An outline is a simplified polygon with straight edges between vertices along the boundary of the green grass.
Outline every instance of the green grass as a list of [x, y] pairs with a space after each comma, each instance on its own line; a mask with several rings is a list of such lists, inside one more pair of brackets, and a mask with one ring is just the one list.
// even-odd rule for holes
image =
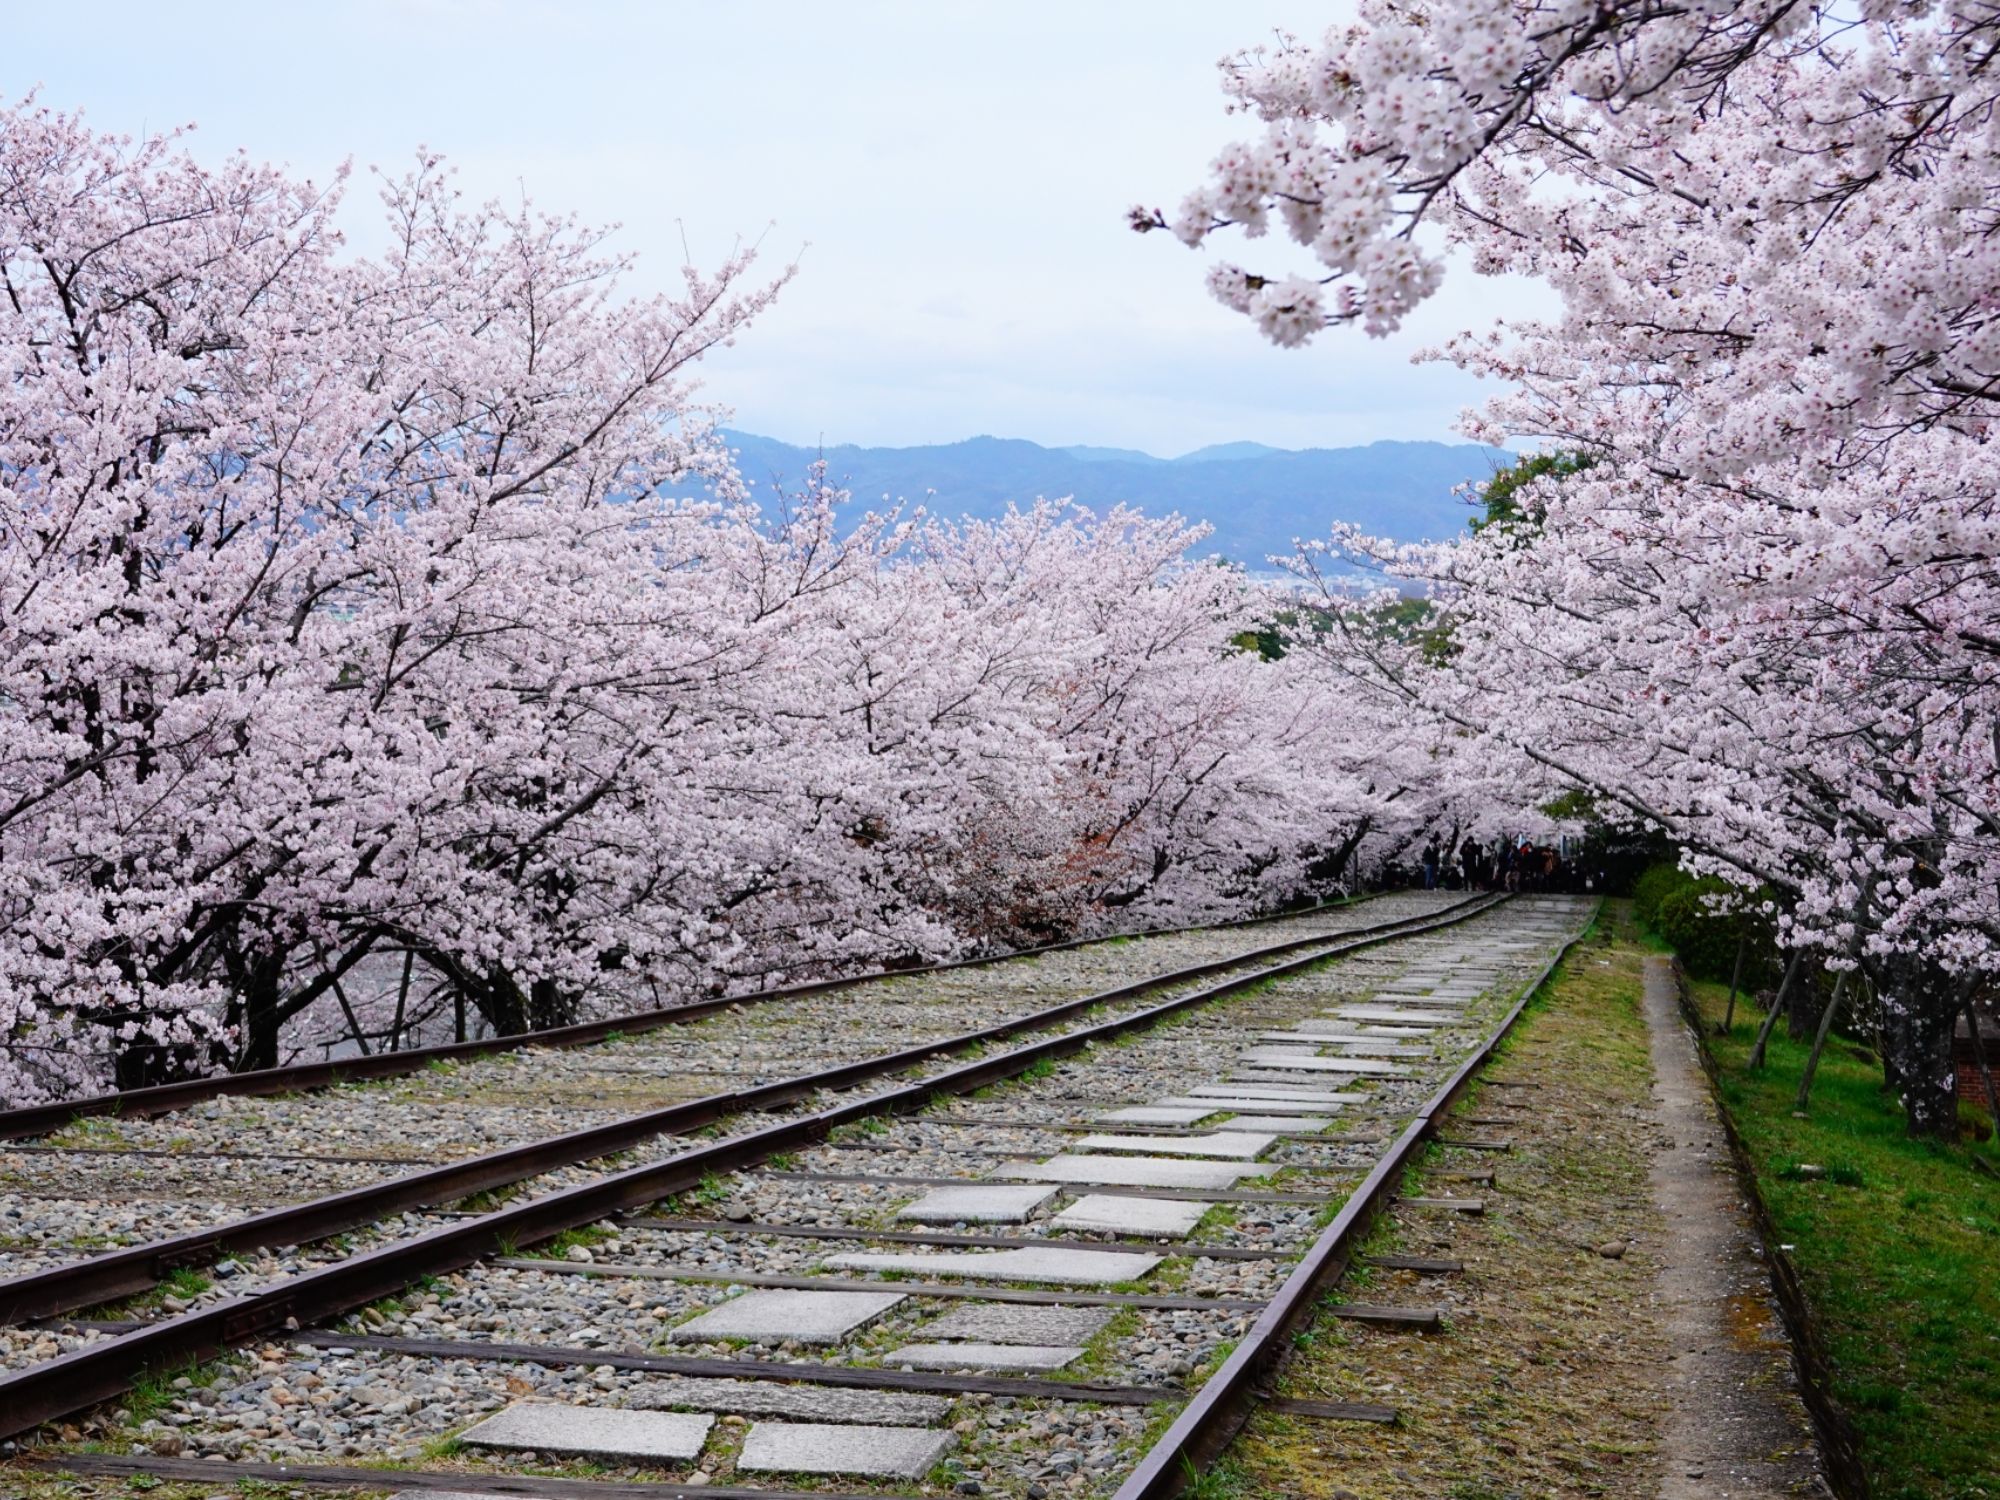
[[[1795, 1260], [1834, 1367], [1835, 1396], [1856, 1424], [1877, 1500], [1982, 1500], [2000, 1496], [2000, 1182], [1973, 1170], [1974, 1146], [1948, 1146], [1907, 1139], [1900, 1107], [1881, 1089], [1881, 1070], [1834, 1043], [1822, 1055], [1808, 1118], [1794, 1118], [1794, 1096], [1809, 1048], [1774, 1031], [1765, 1069], [1753, 1074], [1744, 1067], [1759, 1017], [1739, 1004], [1731, 1033], [1707, 1039], [1721, 1068], [1721, 1095], [1744, 1140], [1781, 1241]], [[1712, 1031], [1723, 1015], [1727, 986], [1698, 982], [1694, 996]]]

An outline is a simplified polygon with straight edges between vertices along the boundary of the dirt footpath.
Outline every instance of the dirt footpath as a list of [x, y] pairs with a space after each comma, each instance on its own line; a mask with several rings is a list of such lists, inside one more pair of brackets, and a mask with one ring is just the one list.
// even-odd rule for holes
[[1820, 1477], [1807, 1416], [1794, 1387], [1787, 1342], [1777, 1320], [1758, 1238], [1751, 1227], [1696, 1049], [1678, 1008], [1675, 986], [1668, 960], [1654, 955], [1645, 962], [1643, 1004], [1650, 1035], [1656, 1110], [1666, 1141], [1651, 1163], [1652, 1195], [1666, 1222], [1652, 1302], [1673, 1346], [1667, 1384], [1671, 1405], [1664, 1435], [1661, 1500], [1722, 1496], [1751, 1500], [1815, 1493]]
[[[1389, 1404], [1401, 1418], [1387, 1427], [1262, 1412], [1202, 1487], [1204, 1497], [1300, 1496], [1312, 1500], [1538, 1500], [1542, 1497], [1760, 1497], [1820, 1494], [1809, 1431], [1701, 1075], [1667, 988], [1665, 1013], [1648, 1004], [1656, 965], [1622, 921], [1609, 918], [1568, 959], [1553, 999], [1524, 1019], [1483, 1085], [1460, 1106], [1450, 1136], [1512, 1140], [1508, 1153], [1437, 1148], [1406, 1194], [1480, 1196], [1488, 1207], [1483, 1217], [1398, 1206], [1376, 1230], [1369, 1252], [1461, 1259], [1466, 1269], [1450, 1275], [1358, 1271], [1341, 1285], [1339, 1299], [1442, 1309], [1447, 1331], [1429, 1337], [1323, 1320], [1311, 1329], [1277, 1383], [1283, 1397]], [[1495, 1184], [1470, 1186], [1449, 1174], [1493, 1168]]]

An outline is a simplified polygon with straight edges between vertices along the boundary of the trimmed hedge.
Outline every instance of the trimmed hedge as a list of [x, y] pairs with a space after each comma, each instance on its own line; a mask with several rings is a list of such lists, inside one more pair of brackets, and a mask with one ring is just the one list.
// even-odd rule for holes
[[1750, 925], [1741, 983], [1746, 992], [1775, 983], [1779, 973], [1769, 921], [1754, 914], [1716, 914], [1705, 899], [1732, 890], [1727, 883], [1712, 877], [1695, 878], [1675, 865], [1661, 864], [1650, 867], [1635, 885], [1634, 904], [1636, 918], [1674, 947], [1691, 975], [1728, 983], [1746, 922]]

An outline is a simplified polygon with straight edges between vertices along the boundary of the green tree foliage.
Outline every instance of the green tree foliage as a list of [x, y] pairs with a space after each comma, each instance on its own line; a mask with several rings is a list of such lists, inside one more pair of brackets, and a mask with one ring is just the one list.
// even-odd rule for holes
[[1776, 983], [1780, 964], [1769, 919], [1756, 912], [1716, 911], [1714, 899], [1735, 889], [1717, 878], [1692, 876], [1676, 864], [1662, 863], [1650, 867], [1634, 885], [1634, 915], [1673, 946], [1692, 975], [1725, 983], [1730, 979], [1740, 939], [1746, 938], [1742, 984], [1746, 991]]
[[1517, 498], [1523, 489], [1544, 478], [1563, 478], [1582, 472], [1595, 461], [1591, 455], [1573, 452], [1554, 452], [1528, 455], [1494, 473], [1479, 490], [1486, 515], [1470, 520], [1469, 525], [1475, 533], [1497, 526], [1504, 531], [1530, 533], [1539, 525], [1537, 516]]

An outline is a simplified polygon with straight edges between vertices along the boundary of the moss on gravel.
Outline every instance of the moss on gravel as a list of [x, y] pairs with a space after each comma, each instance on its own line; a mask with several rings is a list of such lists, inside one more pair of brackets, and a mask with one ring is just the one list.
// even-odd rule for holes
[[[1491, 1165], [1499, 1175], [1484, 1218], [1404, 1208], [1387, 1215], [1371, 1235], [1368, 1251], [1459, 1258], [1468, 1269], [1444, 1278], [1381, 1269], [1348, 1277], [1333, 1298], [1441, 1308], [1447, 1331], [1433, 1336], [1384, 1331], [1322, 1317], [1308, 1329], [1279, 1378], [1281, 1395], [1393, 1405], [1402, 1415], [1395, 1425], [1358, 1424], [1262, 1412], [1198, 1492], [1207, 1500], [1341, 1500], [1636, 1495], [1656, 1492], [1659, 1475], [1655, 1453], [1664, 1405], [1658, 1372], [1670, 1353], [1646, 1301], [1656, 1265], [1643, 1247], [1661, 1230], [1648, 1193], [1650, 1067], [1640, 997], [1644, 946], [1622, 910], [1614, 910], [1576, 947], [1517, 1027], [1486, 1076], [1539, 1085], [1533, 1089], [1479, 1087], [1458, 1106], [1453, 1119], [1511, 1116], [1507, 1124], [1459, 1124], [1450, 1135], [1513, 1139], [1514, 1151], [1502, 1154], [1433, 1147], [1412, 1179], [1412, 1195], [1428, 1175], [1439, 1191], [1451, 1191], [1440, 1171]], [[1633, 1247], [1615, 1258], [1597, 1252], [1613, 1244]]]

